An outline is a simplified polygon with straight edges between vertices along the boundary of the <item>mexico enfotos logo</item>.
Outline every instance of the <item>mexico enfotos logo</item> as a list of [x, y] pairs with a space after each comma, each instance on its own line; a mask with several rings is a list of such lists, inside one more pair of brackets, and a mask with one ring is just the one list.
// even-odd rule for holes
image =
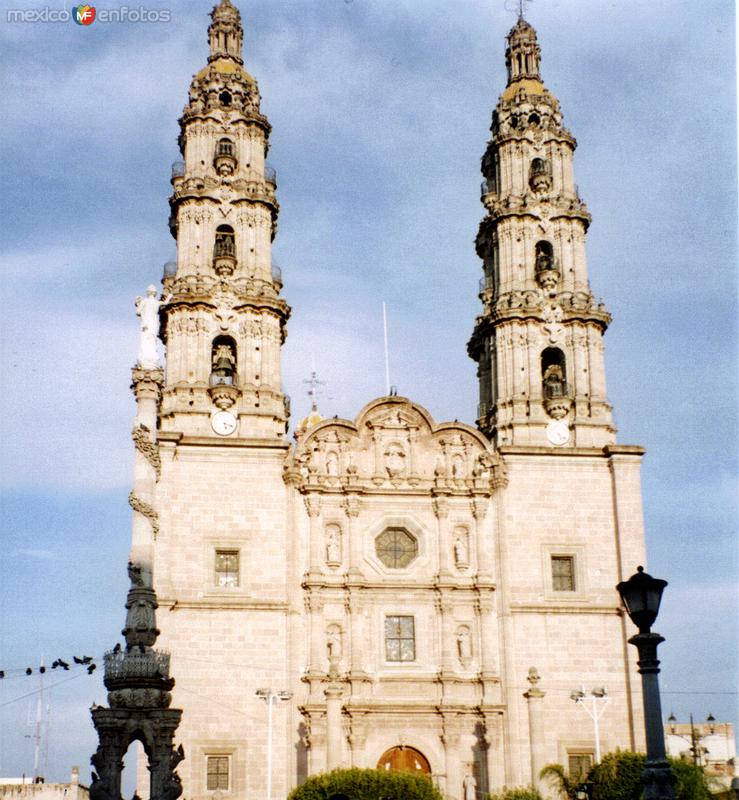
[[94, 23], [166, 23], [171, 21], [172, 15], [171, 9], [151, 9], [142, 5], [136, 6], [121, 5], [115, 8], [102, 8], [86, 4], [79, 4], [70, 10], [65, 8], [61, 9], [48, 6], [31, 9], [7, 9], [6, 14], [6, 22], [11, 23], [64, 23], [73, 22], [80, 26], [88, 27]]

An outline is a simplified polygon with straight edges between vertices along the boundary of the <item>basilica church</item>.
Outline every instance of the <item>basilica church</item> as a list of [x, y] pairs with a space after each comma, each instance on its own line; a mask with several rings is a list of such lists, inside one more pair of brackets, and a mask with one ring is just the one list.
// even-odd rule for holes
[[[642, 734], [638, 675], [626, 642], [632, 632], [614, 587], [644, 561], [640, 479], [642, 448], [618, 443], [605, 383], [603, 338], [611, 317], [589, 288], [585, 243], [590, 217], [572, 174], [576, 140], [564, 125], [559, 102], [543, 83], [536, 31], [521, 17], [507, 36], [505, 85], [492, 115], [490, 140], [481, 142], [484, 208], [475, 247], [482, 264], [479, 317], [470, 321], [469, 357], [478, 365], [480, 413], [470, 423], [438, 421], [409, 397], [371, 398], [350, 420], [310, 414], [289, 436], [289, 405], [281, 380], [280, 354], [291, 312], [270, 253], [279, 211], [274, 173], [265, 162], [271, 125], [261, 111], [258, 84], [243, 64], [241, 14], [229, 0], [222, 0], [211, 12], [208, 62], [193, 78], [180, 124], [181, 161], [173, 167], [170, 224], [178, 259], [166, 268], [162, 286], [138, 301], [142, 340], [132, 386], [136, 400], [132, 559], [141, 585], [157, 592], [159, 645], [171, 654], [172, 705], [183, 711], [176, 738], [185, 756], [177, 768], [187, 800], [280, 798], [310, 775], [345, 765], [427, 773], [448, 800], [480, 797], [501, 787], [537, 783], [541, 767], [554, 761], [582, 771], [599, 751], [639, 748]], [[608, 707], [596, 738], [592, 720], [570, 696], [586, 680], [585, 690], [606, 686]], [[158, 339], [166, 346], [163, 368], [157, 354]]]

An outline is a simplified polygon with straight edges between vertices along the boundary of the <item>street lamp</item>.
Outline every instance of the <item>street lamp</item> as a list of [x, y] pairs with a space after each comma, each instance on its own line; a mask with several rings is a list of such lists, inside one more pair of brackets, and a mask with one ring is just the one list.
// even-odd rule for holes
[[674, 776], [666, 758], [658, 680], [659, 664], [657, 657], [657, 646], [665, 640], [661, 635], [650, 631], [657, 616], [663, 591], [667, 584], [665, 580], [655, 578], [644, 572], [643, 566], [639, 566], [636, 573], [627, 580], [619, 583], [616, 588], [631, 620], [639, 628], [639, 633], [630, 638], [629, 642], [637, 647], [639, 673], [641, 674], [647, 750], [647, 764], [642, 776], [645, 800], [674, 800]]
[[678, 737], [689, 743], [693, 761], [695, 766], [702, 766], [702, 758], [703, 754], [708, 753], [708, 749], [699, 745], [701, 741], [712, 736], [715, 732], [715, 719], [710, 712], [706, 719], [706, 723], [708, 723], [708, 733], [699, 734], [696, 730], [694, 723], [692, 711], [689, 716], [690, 734], [690, 738], [677, 733], [676, 728], [677, 719], [672, 712], [666, 721], [671, 724], [669, 730], [670, 735]]
[[273, 706], [276, 701], [288, 701], [292, 696], [292, 692], [284, 690], [275, 692], [270, 688], [261, 688], [256, 691], [256, 696], [266, 701], [268, 709], [267, 757], [267, 791], [266, 800], [271, 800], [272, 796], [272, 712]]
[[[599, 729], [599, 720], [610, 700], [607, 694], [607, 688], [601, 687], [592, 689], [589, 699], [589, 708], [585, 701], [587, 697], [584, 686], [579, 690], [575, 690], [571, 693], [570, 698], [587, 713], [593, 721], [594, 728], [595, 750], [595, 763], [600, 763], [601, 755]], [[602, 704], [598, 709], [598, 703]]]

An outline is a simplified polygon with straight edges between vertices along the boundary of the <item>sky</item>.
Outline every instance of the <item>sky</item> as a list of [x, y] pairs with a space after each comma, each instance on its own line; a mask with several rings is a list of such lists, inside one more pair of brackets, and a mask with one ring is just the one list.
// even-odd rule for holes
[[[0, 608], [0, 777], [32, 774], [39, 677], [22, 670], [76, 655], [100, 656], [120, 639], [127, 582], [134, 404], [129, 388], [139, 332], [133, 302], [173, 258], [176, 247], [167, 227], [170, 163], [178, 159], [177, 125], [192, 74], [206, 64], [209, 2], [143, 2], [144, 9], [169, 11], [169, 22], [9, 23], [6, 10], [45, 7], [14, 0], [2, 6], [0, 29], [4, 92], [2, 129], [2, 266], [0, 516], [3, 542]], [[667, 639], [660, 649], [664, 713], [737, 722], [737, 187], [734, 5], [728, 0], [535, 0], [525, 11], [540, 36], [543, 80], [561, 101], [566, 126], [576, 135], [575, 178], [593, 216], [587, 246], [591, 285], [614, 316], [605, 340], [608, 387], [622, 443], [647, 447], [642, 473], [649, 572], [669, 581], [656, 629]], [[314, 367], [323, 382], [320, 404], [323, 415], [353, 418], [369, 400], [384, 393], [382, 302], [388, 306], [391, 383], [437, 418], [474, 422], [477, 400], [475, 368], [465, 349], [479, 306], [476, 287], [483, 271], [472, 244], [484, 209], [479, 203], [480, 161], [488, 138], [491, 113], [505, 84], [504, 38], [516, 18], [502, 0], [242, 0], [246, 68], [258, 79], [265, 112], [273, 125], [269, 161], [276, 167], [281, 211], [274, 253], [293, 312], [283, 353], [283, 381], [297, 421], [309, 410], [306, 381]], [[96, 743], [88, 706], [106, 702], [101, 673], [74, 668], [45, 675], [41, 766], [48, 780], [67, 780], [71, 766], [80, 764], [84, 783]]]

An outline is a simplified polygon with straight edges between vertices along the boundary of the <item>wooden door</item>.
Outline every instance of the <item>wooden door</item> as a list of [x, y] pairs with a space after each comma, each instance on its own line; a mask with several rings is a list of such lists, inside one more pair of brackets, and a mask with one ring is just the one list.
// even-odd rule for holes
[[390, 749], [383, 754], [378, 762], [377, 768], [392, 771], [409, 772], [417, 774], [430, 774], [431, 771], [429, 763], [423, 754], [411, 747], [399, 746]]

